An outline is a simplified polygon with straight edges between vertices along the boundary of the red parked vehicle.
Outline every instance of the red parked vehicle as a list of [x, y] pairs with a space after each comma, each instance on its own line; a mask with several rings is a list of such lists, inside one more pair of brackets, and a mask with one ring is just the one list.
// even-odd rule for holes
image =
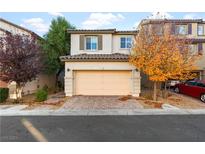
[[191, 81], [187, 81], [183, 83], [176, 84], [174, 88], [174, 90], [176, 93], [180, 93], [188, 95], [193, 97], [198, 98], [203, 102], [205, 103], [205, 81], [197, 80], [189, 80]]

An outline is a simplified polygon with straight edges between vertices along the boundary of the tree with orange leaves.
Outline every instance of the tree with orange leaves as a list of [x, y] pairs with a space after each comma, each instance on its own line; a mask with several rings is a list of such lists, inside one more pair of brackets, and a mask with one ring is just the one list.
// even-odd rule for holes
[[135, 66], [138, 70], [146, 74], [149, 78], [154, 84], [153, 94], [153, 98], [156, 102], [157, 98], [157, 82], [165, 82], [170, 79], [184, 80], [193, 79], [195, 75], [191, 71], [197, 68], [194, 65], [196, 61], [197, 56], [190, 52], [190, 44], [191, 42], [184, 38], [173, 35], [169, 32], [159, 32], [159, 28], [149, 25], [141, 27], [139, 34], [135, 37], [135, 42], [132, 49], [132, 53], [128, 61]]

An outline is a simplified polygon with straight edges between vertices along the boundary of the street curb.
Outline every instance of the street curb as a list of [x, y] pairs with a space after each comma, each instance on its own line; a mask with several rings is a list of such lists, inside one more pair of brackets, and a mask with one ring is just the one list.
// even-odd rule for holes
[[120, 115], [124, 116], [139, 115], [200, 115], [205, 114], [205, 110], [203, 109], [132, 109], [120, 109], [100, 110], [72, 110], [62, 109], [60, 110], [42, 110], [38, 111], [34, 110], [30, 111], [23, 110], [17, 111], [6, 111], [1, 110], [0, 112], [0, 116], [103, 116]]

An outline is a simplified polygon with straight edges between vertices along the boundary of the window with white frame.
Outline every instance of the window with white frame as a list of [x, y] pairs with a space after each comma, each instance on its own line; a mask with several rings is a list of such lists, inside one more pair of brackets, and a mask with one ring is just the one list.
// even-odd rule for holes
[[200, 24], [199, 24], [197, 29], [198, 33], [198, 35], [204, 35], [204, 25]]
[[98, 42], [98, 37], [96, 36], [86, 36], [85, 39], [85, 49], [91, 51], [96, 51], [97, 50]]
[[123, 49], [127, 49], [131, 48], [131, 45], [132, 41], [131, 37], [127, 36], [128, 37], [121, 37], [120, 40], [120, 48]]
[[176, 34], [183, 35], [189, 34], [188, 33], [188, 26], [186, 25], [176, 25]]

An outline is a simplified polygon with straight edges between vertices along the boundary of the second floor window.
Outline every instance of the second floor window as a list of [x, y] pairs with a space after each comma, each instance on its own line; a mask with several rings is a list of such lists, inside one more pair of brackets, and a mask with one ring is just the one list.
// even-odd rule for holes
[[197, 31], [198, 29], [198, 35], [204, 35], [204, 25], [198, 25]]
[[152, 31], [156, 33], [158, 35], [162, 35], [163, 33], [163, 25], [161, 24], [153, 24], [152, 27]]
[[95, 51], [97, 50], [98, 42], [97, 44], [98, 40], [97, 36], [86, 36], [85, 43], [86, 46], [86, 50]]
[[123, 49], [127, 49], [131, 48], [131, 41], [132, 41], [131, 37], [121, 37], [120, 40], [120, 48]]
[[176, 25], [176, 34], [180, 35], [184, 35], [188, 34], [188, 29], [187, 25]]

